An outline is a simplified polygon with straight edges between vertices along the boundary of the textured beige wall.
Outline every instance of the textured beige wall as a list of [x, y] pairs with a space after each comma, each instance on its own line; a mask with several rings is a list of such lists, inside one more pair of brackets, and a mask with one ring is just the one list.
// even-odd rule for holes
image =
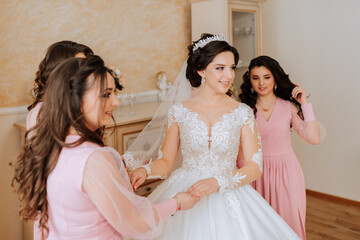
[[0, 2], [0, 108], [27, 105], [32, 101], [30, 92], [38, 65], [44, 56], [47, 47], [54, 42], [62, 40], [71, 40], [85, 44], [92, 48], [96, 54], [101, 56], [108, 66], [117, 66], [122, 70], [126, 84], [125, 91], [144, 91], [156, 89], [155, 74], [159, 71], [165, 71], [169, 80], [174, 80], [187, 54], [185, 50], [190, 41], [190, 5], [187, 0], [116, 0], [100, 1], [92, 0], [67, 1], [45, 0], [27, 1], [15, 0], [5, 0]]

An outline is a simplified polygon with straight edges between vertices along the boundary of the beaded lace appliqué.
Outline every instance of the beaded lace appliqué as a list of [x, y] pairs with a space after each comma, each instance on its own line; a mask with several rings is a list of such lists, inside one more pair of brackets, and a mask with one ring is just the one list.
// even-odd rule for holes
[[[220, 192], [224, 192], [228, 189], [234, 189], [247, 175], [238, 174], [233, 177], [233, 173], [236, 169], [236, 159], [238, 152], [240, 141], [240, 135], [241, 129], [246, 123], [254, 134], [254, 129], [255, 119], [252, 111], [246, 104], [240, 104], [238, 108], [234, 109], [230, 113], [226, 113], [209, 129], [207, 125], [201, 120], [199, 114], [194, 112], [180, 104], [176, 104], [169, 109], [168, 120], [168, 128], [175, 122], [178, 124], [180, 133], [181, 150], [183, 157], [182, 170], [194, 172], [195, 178], [200, 179], [214, 177], [217, 179], [220, 187]], [[259, 168], [262, 169], [262, 161], [261, 144], [258, 152], [253, 156], [252, 160], [259, 165]], [[209, 146], [209, 131], [211, 138], [211, 143]]]
[[[238, 188], [239, 184], [246, 179], [247, 175], [241, 173], [233, 174], [237, 168], [236, 163], [240, 142], [240, 135], [242, 127], [245, 125], [254, 133], [256, 124], [253, 112], [247, 105], [241, 104], [229, 113], [224, 114], [210, 129], [200, 118], [199, 114], [194, 112], [180, 104], [176, 104], [169, 109], [168, 120], [168, 128], [174, 123], [178, 125], [180, 133], [180, 147], [183, 158], [181, 167], [175, 170], [168, 178], [169, 184], [169, 188], [175, 182], [179, 185], [173, 190], [169, 191], [170, 196], [174, 196], [179, 190], [185, 191], [196, 182], [202, 179], [214, 177], [217, 179], [220, 187], [219, 194], [222, 194], [225, 200], [225, 204], [229, 207], [231, 219], [238, 225], [236, 212], [241, 203], [240, 195], [233, 191], [234, 188]], [[253, 155], [252, 159], [259, 167], [262, 171], [262, 155], [260, 137], [258, 135], [258, 152]], [[211, 137], [211, 143], [209, 147], [209, 134]], [[237, 191], [244, 191], [240, 187]]]

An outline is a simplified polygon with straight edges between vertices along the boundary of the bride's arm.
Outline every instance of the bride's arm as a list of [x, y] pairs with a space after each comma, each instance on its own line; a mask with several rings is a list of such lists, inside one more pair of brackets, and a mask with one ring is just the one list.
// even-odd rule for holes
[[244, 165], [233, 173], [233, 177], [232, 180], [235, 180], [237, 187], [247, 184], [257, 179], [261, 176], [262, 172], [262, 155], [261, 140], [255, 121], [253, 127], [250, 127], [248, 123], [242, 127], [241, 132], [239, 151], [242, 153], [244, 161]]
[[147, 178], [164, 178], [167, 174], [171, 172], [175, 163], [176, 158], [179, 146], [179, 128], [177, 123], [173, 122], [170, 127], [166, 127], [166, 130], [162, 147], [161, 149], [162, 153], [162, 157], [152, 162], [148, 165], [143, 166], [129, 173], [131, 183], [136, 190]]
[[261, 139], [257, 129], [256, 122], [251, 114], [246, 123], [241, 129], [240, 141], [241, 143], [239, 147], [242, 152], [244, 159], [244, 165], [229, 175], [215, 176], [219, 186], [219, 192], [225, 192], [231, 189], [237, 188], [244, 185], [249, 183], [257, 179], [261, 176], [262, 172], [262, 156]]
[[150, 176], [155, 176], [164, 177], [169, 173], [171, 172], [174, 166], [179, 147], [179, 128], [177, 123], [173, 123], [167, 130], [165, 134], [164, 141], [161, 149], [162, 153], [162, 158], [156, 160], [151, 163], [150, 168]]

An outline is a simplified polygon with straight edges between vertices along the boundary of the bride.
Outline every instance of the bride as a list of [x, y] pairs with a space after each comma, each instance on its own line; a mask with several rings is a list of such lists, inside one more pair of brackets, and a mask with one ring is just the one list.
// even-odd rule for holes
[[[201, 38], [189, 46], [189, 57], [178, 78], [176, 84], [179, 88], [186, 89], [187, 78], [193, 88], [198, 88], [196, 95], [190, 98], [190, 88], [186, 91], [176, 91], [171, 107], [161, 109], [156, 113], [159, 121], [152, 122], [149, 127], [159, 126], [158, 122], [165, 121], [164, 133], [153, 139], [155, 145], [161, 145], [161, 150], [157, 151], [152, 150], [152, 156], [157, 159], [147, 164], [135, 164], [145, 157], [145, 152], [136, 155], [133, 147], [124, 157], [130, 169], [136, 169], [129, 173], [132, 184], [135, 189], [149, 178], [166, 178], [148, 198], [155, 203], [165, 200], [179, 192], [184, 191], [202, 198], [192, 210], [178, 212], [165, 223], [163, 233], [157, 239], [192, 239], [196, 240], [229, 239], [277, 239], [300, 239], [293, 231], [277, 214], [257, 192], [248, 184], [261, 176], [262, 166], [262, 152], [260, 139], [252, 109], [246, 105], [238, 102], [227, 95], [235, 76], [235, 67], [239, 59], [238, 51], [228, 44], [224, 35], [203, 34]], [[242, 168], [237, 169], [236, 160], [239, 153], [243, 155], [246, 162]], [[139, 146], [141, 137], [151, 136], [152, 130], [145, 128], [144, 133], [138, 137]], [[168, 109], [166, 119], [160, 112]], [[179, 151], [182, 156], [182, 163], [177, 156]], [[174, 172], [174, 166], [181, 164]], [[183, 97], [182, 101], [176, 101]]]

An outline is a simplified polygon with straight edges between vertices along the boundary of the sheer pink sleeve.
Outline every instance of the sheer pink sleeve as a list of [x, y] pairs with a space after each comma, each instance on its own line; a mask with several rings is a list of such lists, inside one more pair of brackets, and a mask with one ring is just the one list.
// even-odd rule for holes
[[33, 233], [33, 239], [36, 240], [40, 240], [44, 239], [42, 237], [42, 232], [39, 227], [39, 222], [37, 218], [34, 222]]
[[[291, 121], [292, 127], [303, 140], [311, 144], [315, 145], [320, 143], [321, 139], [324, 137], [320, 137], [320, 130], [319, 123], [316, 119], [313, 112], [312, 105], [311, 103], [306, 103], [301, 106], [303, 113], [304, 117], [304, 121], [299, 117], [297, 113], [298, 111], [296, 107], [292, 104], [291, 105], [292, 119]], [[325, 133], [324, 128], [321, 135], [325, 136]]]
[[109, 223], [122, 235], [129, 238], [146, 239], [152, 238], [161, 232], [161, 228], [162, 222], [176, 211], [177, 205], [175, 200], [171, 199], [154, 206], [148, 199], [137, 195], [133, 193], [126, 170], [123, 165], [122, 161], [116, 161], [112, 155], [114, 154], [103, 150], [98, 150], [91, 154], [87, 161], [84, 172], [83, 181], [83, 188], [100, 211]]

